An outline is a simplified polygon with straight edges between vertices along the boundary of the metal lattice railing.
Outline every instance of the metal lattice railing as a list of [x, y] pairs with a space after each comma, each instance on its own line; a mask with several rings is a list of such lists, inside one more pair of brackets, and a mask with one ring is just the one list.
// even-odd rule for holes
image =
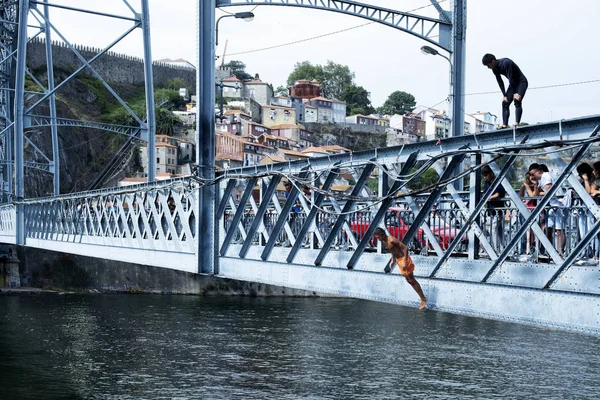
[[140, 249], [172, 251], [190, 253], [196, 253], [196, 213], [197, 191], [182, 183], [164, 188], [147, 188], [122, 193], [89, 195], [77, 197], [68, 197], [32, 202], [25, 206], [26, 237], [41, 240], [81, 243]]

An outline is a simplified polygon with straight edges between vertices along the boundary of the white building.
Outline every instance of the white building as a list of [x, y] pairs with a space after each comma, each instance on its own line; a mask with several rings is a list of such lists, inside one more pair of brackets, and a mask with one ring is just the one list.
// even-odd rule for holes
[[[156, 165], [156, 174], [176, 174], [177, 170], [178, 156], [178, 146], [165, 142], [157, 142], [155, 143]], [[145, 144], [140, 147], [140, 159], [144, 169], [144, 174], [148, 175], [147, 166], [147, 144]]]
[[492, 131], [496, 129], [496, 123], [497, 117], [493, 114], [489, 112], [481, 112], [477, 112], [472, 114], [465, 114], [465, 121], [470, 123], [469, 132], [472, 134]]
[[348, 123], [362, 125], [371, 125], [373, 126], [378, 125], [378, 118], [359, 114], [355, 114], [357, 115], [353, 115], [346, 117], [345, 118], [345, 122]]
[[158, 63], [166, 64], [171, 66], [183, 68], [188, 69], [195, 70], [195, 66], [189, 62], [181, 58], [177, 59], [164, 58], [156, 61]]
[[433, 140], [448, 137], [451, 127], [451, 121], [445, 113], [446, 112], [423, 106], [418, 106], [413, 110], [412, 114], [418, 116], [421, 120], [425, 121], [425, 134], [427, 140]]
[[184, 125], [193, 125], [196, 119], [196, 111], [194, 108], [193, 111], [173, 111], [173, 114], [177, 116], [181, 121]]

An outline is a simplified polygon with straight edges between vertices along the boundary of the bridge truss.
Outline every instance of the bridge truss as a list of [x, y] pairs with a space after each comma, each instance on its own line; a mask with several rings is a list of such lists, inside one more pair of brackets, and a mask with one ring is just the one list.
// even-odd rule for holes
[[[52, 3], [48, 0], [1, 1], [0, 8], [3, 33], [0, 43], [0, 72], [4, 78], [1, 82], [2, 95], [0, 99], [0, 133], [4, 174], [4, 200], [24, 199], [24, 168], [36, 168], [54, 175], [54, 195], [60, 194], [59, 131], [65, 127], [82, 127], [123, 134], [133, 139], [154, 142], [155, 130], [154, 103], [148, 1], [141, 0], [141, 10], [137, 10], [126, 0], [122, 0], [130, 15], [120, 15], [95, 11], [92, 5], [86, 4], [78, 8]], [[105, 79], [95, 69], [93, 63], [131, 33], [138, 28], [142, 30], [146, 89], [146, 119], [136, 115]], [[137, 126], [122, 126], [89, 121], [80, 121], [59, 117], [56, 112], [55, 97], [57, 93], [83, 71], [87, 71], [97, 78], [106, 89], [132, 117]], [[51, 15], [52, 9], [75, 14], [90, 14], [105, 18], [130, 21], [132, 25], [101, 51], [89, 59], [85, 58], [74, 45], [53, 22]], [[58, 83], [54, 77], [52, 46], [53, 34], [74, 53], [81, 63], [74, 72]], [[27, 43], [41, 36], [45, 40], [46, 50], [47, 82], [40, 82], [27, 68]], [[41, 127], [48, 127], [52, 136], [52, 155], [47, 157], [26, 134], [37, 130]], [[154, 146], [148, 146], [149, 179], [154, 181], [155, 169]], [[31, 145], [38, 160], [25, 161], [24, 143]], [[25, 78], [37, 86], [36, 91], [25, 91]], [[41, 105], [47, 105], [48, 115], [40, 115]]]
[[[600, 334], [600, 297], [598, 260], [593, 265], [592, 258], [599, 253], [600, 209], [581, 184], [573, 169], [588, 156], [592, 145], [600, 141], [600, 116], [596, 116], [448, 139], [291, 162], [221, 171], [210, 181], [193, 178], [40, 199], [24, 202], [26, 246], [200, 273], [204, 267], [198, 260], [198, 247], [209, 246], [200, 230], [198, 208], [202, 190], [208, 187], [217, 192], [216, 219], [219, 240], [214, 244], [219, 255], [214, 273], [224, 277], [368, 299], [412, 305], [417, 303], [416, 295], [399, 274], [388, 275], [382, 272], [390, 256], [371, 240], [375, 227], [381, 227], [408, 244], [416, 265], [415, 273], [434, 309]], [[508, 172], [535, 157], [562, 170], [551, 190], [537, 201], [537, 206], [529, 209], [510, 184]], [[484, 165], [489, 165], [497, 176], [493, 186], [502, 185], [507, 193], [501, 213], [486, 206], [492, 191], [481, 193], [472, 186], [468, 193], [453, 189], [455, 164], [469, 159], [471, 167], [463, 173], [473, 183]], [[1, 241], [14, 243], [15, 206], [0, 208]], [[410, 191], [405, 186], [429, 166], [440, 170], [440, 179], [434, 186]], [[564, 245], [544, 228], [560, 219], [565, 236]], [[350, 178], [350, 188], [341, 194], [331, 189], [343, 177]], [[574, 191], [571, 205], [554, 202], [566, 190]], [[282, 196], [281, 185], [284, 180], [295, 184], [287, 198]], [[523, 258], [529, 240], [533, 257]], [[303, 184], [311, 188], [310, 194], [301, 191]], [[500, 222], [502, 230], [492, 228]]]

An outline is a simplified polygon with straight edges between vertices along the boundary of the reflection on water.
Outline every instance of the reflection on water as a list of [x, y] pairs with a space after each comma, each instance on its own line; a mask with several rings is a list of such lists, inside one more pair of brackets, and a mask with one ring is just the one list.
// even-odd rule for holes
[[199, 399], [277, 399], [470, 398], [596, 398], [600, 390], [600, 339], [581, 335], [435, 312], [351, 299], [283, 298], [217, 298], [141, 295], [43, 295], [39, 296], [0, 296], [0, 310], [4, 311], [0, 324], [0, 398]]

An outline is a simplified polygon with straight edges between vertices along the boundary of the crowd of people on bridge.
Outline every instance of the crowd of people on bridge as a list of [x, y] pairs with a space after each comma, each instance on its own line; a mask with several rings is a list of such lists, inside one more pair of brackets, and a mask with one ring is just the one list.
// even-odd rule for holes
[[[556, 190], [546, 206], [541, 211], [537, 221], [548, 239], [560, 256], [565, 256], [568, 252], [567, 243], [569, 239], [573, 247], [583, 239], [596, 222], [592, 212], [581, 197], [574, 201], [574, 192], [572, 188], [568, 188], [559, 196]], [[515, 209], [506, 206], [506, 190], [499, 184], [487, 203], [488, 208], [485, 212], [488, 237], [494, 249], [499, 251], [504, 250], [507, 226], [512, 224], [516, 226], [525, 222], [525, 217]], [[519, 197], [529, 211], [534, 210], [539, 200], [549, 192], [554, 184], [552, 175], [545, 164], [533, 163], [529, 167], [526, 173], [519, 192]], [[600, 203], [600, 161], [591, 164], [584, 162], [579, 165], [576, 170], [579, 177], [579, 182], [596, 204]], [[547, 255], [546, 249], [541, 245], [530, 228], [519, 245], [520, 261], [536, 261], [540, 255]], [[597, 262], [600, 255], [600, 241], [597, 236], [583, 253], [583, 260], [589, 259]], [[488, 166], [483, 166], [482, 175], [485, 181], [484, 188], [485, 194], [496, 178], [493, 172]]]

